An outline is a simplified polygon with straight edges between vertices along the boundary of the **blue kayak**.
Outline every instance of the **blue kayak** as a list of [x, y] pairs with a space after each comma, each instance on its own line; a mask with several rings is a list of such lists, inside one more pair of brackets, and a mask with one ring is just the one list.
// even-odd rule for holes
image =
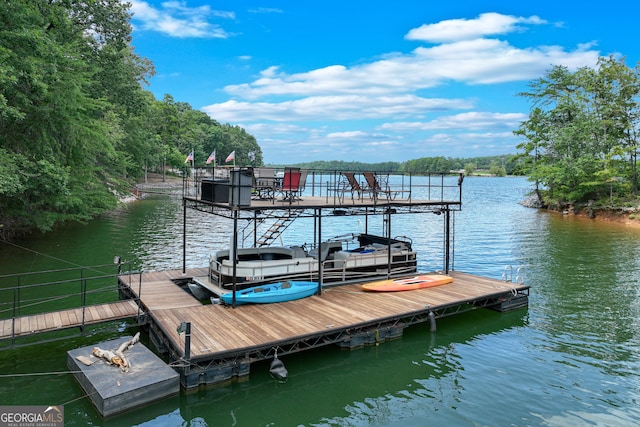
[[[295, 300], [307, 297], [316, 293], [318, 289], [318, 282], [300, 281], [284, 281], [282, 282], [272, 283], [236, 291], [236, 304], [257, 303], [268, 304]], [[233, 292], [229, 292], [220, 297], [226, 304], [232, 304]]]

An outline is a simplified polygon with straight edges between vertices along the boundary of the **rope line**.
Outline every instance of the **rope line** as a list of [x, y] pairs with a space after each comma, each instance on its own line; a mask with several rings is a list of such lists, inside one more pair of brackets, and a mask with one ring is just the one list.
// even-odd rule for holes
[[[75, 267], [84, 268], [104, 274], [107, 274], [102, 271], [96, 269], [92, 267], [88, 267], [66, 260], [47, 254], [19, 245], [15, 243], [4, 240], [3, 243], [7, 244], [26, 251], [34, 253], [34, 254], [50, 258], [63, 263], [71, 265]], [[29, 271], [33, 268], [34, 259], [32, 263], [31, 267]]]

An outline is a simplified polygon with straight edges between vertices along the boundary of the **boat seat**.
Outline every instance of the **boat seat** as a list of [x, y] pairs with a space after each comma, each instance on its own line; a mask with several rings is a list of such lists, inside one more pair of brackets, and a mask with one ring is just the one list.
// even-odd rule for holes
[[282, 281], [281, 289], [286, 289], [291, 288], [291, 283], [288, 281], [284, 281], [283, 283]]
[[332, 253], [333, 252], [341, 249], [343, 245], [339, 242], [335, 241], [329, 241], [320, 243], [320, 251], [316, 248], [310, 250], [309, 253], [310, 256], [318, 260], [318, 252], [320, 252], [320, 256], [319, 260], [324, 261], [328, 259], [331, 250], [333, 249]]
[[303, 248], [299, 246], [292, 246], [291, 249], [293, 254], [292, 258], [306, 258], [307, 256], [307, 254]]
[[264, 288], [260, 287], [256, 288], [254, 288], [253, 291], [255, 293], [263, 292], [264, 290]]

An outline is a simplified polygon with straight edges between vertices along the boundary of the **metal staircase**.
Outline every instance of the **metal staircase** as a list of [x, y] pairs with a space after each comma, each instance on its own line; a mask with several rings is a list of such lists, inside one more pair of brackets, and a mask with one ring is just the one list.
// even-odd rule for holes
[[[269, 220], [275, 220], [264, 233], [256, 239], [255, 247], [261, 247], [268, 246], [282, 234], [291, 224], [295, 220], [302, 214], [303, 210], [287, 210], [284, 214], [273, 211], [268, 215], [257, 220], [259, 224], [265, 223]], [[243, 238], [243, 243], [245, 243], [249, 238], [253, 236], [253, 232], [250, 228], [250, 224], [248, 224], [243, 231], [250, 231]]]

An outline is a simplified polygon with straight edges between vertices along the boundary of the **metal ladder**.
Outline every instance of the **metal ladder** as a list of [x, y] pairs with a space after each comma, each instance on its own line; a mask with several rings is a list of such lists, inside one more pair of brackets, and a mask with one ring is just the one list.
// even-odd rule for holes
[[[263, 234], [256, 239], [256, 247], [261, 247], [268, 246], [282, 234], [291, 224], [291, 223], [301, 215], [302, 211], [292, 210], [288, 210], [284, 216], [281, 214], [271, 214], [257, 220], [260, 225], [268, 220], [275, 218], [275, 220]], [[249, 233], [243, 237], [243, 244], [253, 235], [253, 231], [249, 228], [250, 224], [247, 224], [243, 231], [249, 231]]]
[[[504, 267], [502, 275], [502, 280], [505, 282], [513, 282], [513, 268], [510, 264]], [[516, 283], [520, 284], [524, 284], [525, 278], [525, 271], [524, 267], [518, 267], [516, 270]]]

